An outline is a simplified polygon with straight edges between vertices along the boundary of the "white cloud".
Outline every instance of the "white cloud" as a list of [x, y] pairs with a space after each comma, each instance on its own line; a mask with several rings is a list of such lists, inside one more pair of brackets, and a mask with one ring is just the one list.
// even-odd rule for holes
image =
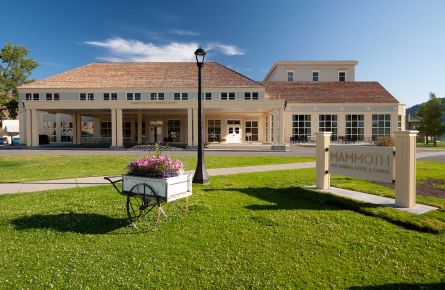
[[[114, 62], [119, 61], [132, 61], [136, 62], [147, 61], [195, 61], [194, 52], [199, 46], [197, 42], [173, 42], [163, 45], [158, 45], [151, 42], [146, 43], [138, 40], [126, 39], [117, 37], [115, 38], [111, 38], [104, 41], [86, 41], [85, 44], [106, 49], [109, 53], [109, 55], [97, 57], [101, 60]], [[236, 46], [223, 44], [218, 42], [209, 42], [207, 45], [206, 50], [230, 56], [239, 55], [244, 55], [244, 51]]]
[[164, 45], [158, 45], [151, 43], [146, 43], [136, 40], [129, 40], [121, 38], [114, 38], [103, 41], [85, 41], [86, 44], [107, 49], [111, 55], [98, 57], [99, 59], [109, 61], [136, 61], [134, 62], [143, 61], [194, 61], [194, 51], [198, 48], [198, 44], [194, 42], [187, 43], [179, 42], [174, 42]]
[[200, 33], [193, 31], [177, 29], [170, 30], [171, 33], [176, 34], [182, 36], [196, 36], [200, 35]]
[[208, 41], [206, 50], [210, 51], [213, 50], [222, 52], [225, 55], [231, 56], [240, 55], [245, 55], [245, 51], [233, 45], [221, 44], [223, 43], [215, 42], [209, 42]]

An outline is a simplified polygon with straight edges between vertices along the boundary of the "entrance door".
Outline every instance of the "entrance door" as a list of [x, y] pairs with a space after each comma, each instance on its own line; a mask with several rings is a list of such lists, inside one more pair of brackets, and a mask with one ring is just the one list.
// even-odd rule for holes
[[227, 143], [240, 143], [241, 139], [241, 130], [240, 126], [228, 126], [228, 132], [227, 139]]
[[160, 143], [163, 141], [162, 138], [162, 126], [158, 126], [160, 125], [156, 126], [151, 126], [150, 129], [150, 143]]
[[163, 139], [162, 131], [163, 133], [163, 121], [150, 121], [149, 126], [149, 143], [159, 143], [163, 142], [162, 137]]

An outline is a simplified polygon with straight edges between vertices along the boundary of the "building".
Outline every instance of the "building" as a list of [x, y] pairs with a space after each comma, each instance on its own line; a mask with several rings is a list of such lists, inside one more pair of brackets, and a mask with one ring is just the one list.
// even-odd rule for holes
[[[211, 143], [256, 143], [271, 144], [273, 149], [283, 149], [286, 144], [313, 141], [314, 133], [320, 131], [333, 131], [333, 141], [354, 141], [371, 142], [381, 136], [390, 136], [393, 131], [404, 129], [405, 109], [388, 91], [377, 82], [355, 82], [355, 71], [356, 61], [288, 61], [275, 63], [262, 81], [255, 81], [218, 63], [208, 61], [203, 68], [203, 86], [205, 133], [205, 141]], [[148, 62], [142, 63], [114, 62], [110, 63], [93, 63], [19, 87], [20, 102], [19, 110], [21, 141], [29, 146], [39, 146], [39, 135], [47, 135], [51, 143], [93, 143], [119, 147], [124, 145], [163, 142], [191, 147], [197, 146], [197, 68], [194, 62]]]

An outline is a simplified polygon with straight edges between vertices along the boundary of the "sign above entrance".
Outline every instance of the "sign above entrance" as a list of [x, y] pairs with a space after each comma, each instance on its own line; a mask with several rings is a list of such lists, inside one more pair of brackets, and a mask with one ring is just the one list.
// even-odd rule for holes
[[393, 180], [393, 151], [392, 147], [376, 146], [344, 145], [331, 145], [329, 148], [329, 173], [354, 177], [383, 182], [391, 183]]

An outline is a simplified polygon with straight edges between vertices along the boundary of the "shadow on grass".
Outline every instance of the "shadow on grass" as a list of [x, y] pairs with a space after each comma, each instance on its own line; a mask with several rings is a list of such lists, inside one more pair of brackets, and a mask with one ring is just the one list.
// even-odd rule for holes
[[349, 289], [359, 290], [364, 289], [374, 290], [395, 289], [445, 289], [445, 282], [441, 282], [437, 283], [433, 283], [429, 284], [425, 283], [416, 284], [402, 283], [388, 284], [384, 285], [370, 286], [364, 286], [350, 287]]
[[298, 209], [321, 210], [349, 210], [369, 216], [381, 218], [387, 221], [403, 228], [422, 232], [439, 233], [438, 229], [423, 222], [420, 217], [407, 214], [403, 212], [389, 211], [383, 206], [358, 201], [313, 190], [308, 190], [300, 187], [278, 188], [272, 188], [266, 187], [254, 188], [251, 187], [247, 188], [237, 188], [213, 189], [204, 189], [204, 191], [222, 191], [239, 192], [261, 199], [271, 204], [259, 204], [246, 206], [247, 209], [254, 210], [293, 210]]
[[12, 223], [17, 230], [36, 229], [50, 229], [62, 232], [70, 232], [84, 234], [105, 234], [125, 226], [128, 226], [128, 219], [114, 218], [108, 216], [91, 213], [64, 213], [62, 214], [51, 214], [45, 215], [39, 214], [18, 218], [13, 220]]

